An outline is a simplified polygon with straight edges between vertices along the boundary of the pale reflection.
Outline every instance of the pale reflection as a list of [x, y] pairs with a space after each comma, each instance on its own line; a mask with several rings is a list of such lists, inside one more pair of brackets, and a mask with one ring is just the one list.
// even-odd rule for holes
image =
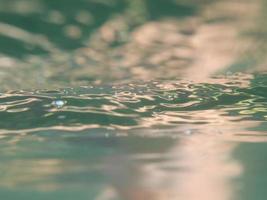
[[[194, 125], [182, 126], [167, 132], [171, 132], [173, 136], [178, 133], [176, 145], [169, 146], [167, 151], [159, 154], [151, 154], [137, 155], [136, 160], [141, 159], [145, 160], [154, 159], [164, 159], [164, 162], [154, 162], [142, 163], [138, 165], [129, 165], [129, 158], [125, 155], [120, 157], [120, 165], [119, 169], [111, 171], [111, 176], [117, 176], [126, 182], [119, 183], [114, 179], [115, 184], [111, 187], [101, 193], [99, 199], [108, 200], [117, 195], [122, 199], [132, 200], [137, 199], [144, 200], [149, 198], [154, 200], [179, 199], [197, 200], [198, 199], [212, 199], [227, 200], [234, 199], [238, 193], [239, 186], [233, 184], [232, 180], [243, 174], [243, 166], [238, 161], [233, 159], [232, 154], [241, 141], [250, 142], [260, 142], [267, 141], [267, 137], [258, 137], [257, 132], [247, 131], [246, 129], [257, 126], [260, 122], [244, 121], [239, 122], [240, 128], [236, 127], [236, 121], [238, 117], [222, 117], [221, 113], [214, 110], [209, 114], [202, 111], [202, 118], [211, 118], [215, 120], [207, 125]], [[108, 168], [112, 169], [118, 161], [115, 155], [114, 163], [109, 161]], [[163, 133], [158, 134], [160, 138], [167, 134], [162, 129]], [[127, 173], [134, 174], [130, 181]], [[152, 132], [151, 137], [157, 137], [156, 132]], [[144, 136], [149, 135], [147, 132], [143, 133], [140, 131]], [[110, 198], [104, 194], [111, 194]], [[129, 182], [131, 184], [126, 187]]]
[[[193, 36], [193, 43], [195, 47], [195, 58], [196, 62], [193, 63], [186, 72], [188, 77], [194, 80], [206, 81], [205, 79], [216, 73], [229, 68], [238, 63], [240, 59], [249, 52], [249, 48], [254, 45], [255, 39], [251, 37], [246, 37], [244, 33], [253, 30], [257, 30], [257, 24], [254, 23], [259, 19], [259, 15], [261, 7], [261, 1], [223, 1], [214, 2], [203, 10], [203, 20], [210, 21], [216, 21], [200, 26], [195, 36]], [[256, 66], [252, 67], [256, 70]]]
[[[90, 47], [101, 52], [109, 49], [112, 53], [106, 59], [102, 59], [103, 65], [99, 61], [100, 66], [104, 65], [109, 66], [110, 74], [118, 79], [122, 79], [127, 73], [137, 79], [147, 79], [162, 78], [163, 73], [165, 78], [171, 78], [183, 77], [183, 78], [196, 81], [207, 82], [208, 78], [214, 74], [234, 70], [233, 66], [237, 65], [241, 62], [246, 62], [249, 56], [253, 62], [261, 53], [258, 48], [255, 52], [249, 52], [257, 39], [245, 33], [259, 30], [258, 24], [254, 21], [258, 21], [261, 16], [261, 1], [218, 1], [205, 4], [198, 15], [180, 20], [169, 18], [153, 22], [149, 22], [135, 29], [128, 38], [127, 43], [115, 48], [110, 49], [109, 44], [120, 39], [116, 38], [116, 35], [127, 30], [126, 22], [119, 18], [115, 18], [113, 22], [105, 24], [97, 34], [93, 35], [89, 41]], [[256, 71], [259, 66], [257, 62], [264, 62], [258, 60], [248, 69]], [[84, 53], [91, 50], [84, 49]], [[245, 66], [242, 71], [246, 71]]]

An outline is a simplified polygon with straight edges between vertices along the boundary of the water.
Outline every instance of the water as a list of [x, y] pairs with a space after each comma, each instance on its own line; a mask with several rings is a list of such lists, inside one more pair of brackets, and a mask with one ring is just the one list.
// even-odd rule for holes
[[262, 0], [223, 1], [169, 0], [105, 0], [61, 0], [57, 1], [39, 0], [0, 0], [0, 177], [0, 199], [15, 200], [44, 199], [89, 200], [146, 200], [205, 199], [228, 200], [265, 199], [267, 194], [265, 187], [267, 180], [266, 166], [267, 136], [267, 107], [266, 38], [265, 21], [266, 1]]

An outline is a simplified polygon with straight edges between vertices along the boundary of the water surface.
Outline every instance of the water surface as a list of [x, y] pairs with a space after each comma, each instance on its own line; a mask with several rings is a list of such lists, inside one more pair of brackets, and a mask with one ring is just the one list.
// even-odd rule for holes
[[206, 1], [120, 0], [103, 1], [99, 0], [60, 0], [56, 1], [42, 0], [12, 1], [0, 0], [0, 164], [0, 198], [14, 200], [45, 199], [88, 200], [143, 200], [207, 199], [228, 200], [265, 199], [267, 175], [265, 171], [267, 131], [267, 76], [265, 62], [266, 44], [265, 16], [266, 4], [264, 0]]

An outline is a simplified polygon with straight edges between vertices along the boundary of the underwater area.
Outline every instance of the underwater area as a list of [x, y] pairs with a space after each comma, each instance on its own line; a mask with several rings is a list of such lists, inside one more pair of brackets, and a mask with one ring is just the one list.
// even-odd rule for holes
[[11, 0], [0, 0], [0, 200], [11, 200], [189, 200], [265, 200], [267, 196], [267, 21], [267, 0]]

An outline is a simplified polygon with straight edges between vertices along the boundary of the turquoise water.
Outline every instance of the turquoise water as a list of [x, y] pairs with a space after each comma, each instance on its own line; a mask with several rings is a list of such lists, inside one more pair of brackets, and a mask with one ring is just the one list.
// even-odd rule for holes
[[193, 200], [198, 199], [235, 200], [266, 199], [266, 191], [267, 175], [265, 167], [267, 163], [267, 83], [265, 14], [266, 4], [264, 0], [222, 1], [168, 0], [111, 0], [107, 1], [95, 0], [60, 0], [56, 1], [42, 0], [0, 0], [0, 186], [0, 199], [11, 200], [45, 200], [49, 199], [84, 200], [173, 200], [180, 199]]

